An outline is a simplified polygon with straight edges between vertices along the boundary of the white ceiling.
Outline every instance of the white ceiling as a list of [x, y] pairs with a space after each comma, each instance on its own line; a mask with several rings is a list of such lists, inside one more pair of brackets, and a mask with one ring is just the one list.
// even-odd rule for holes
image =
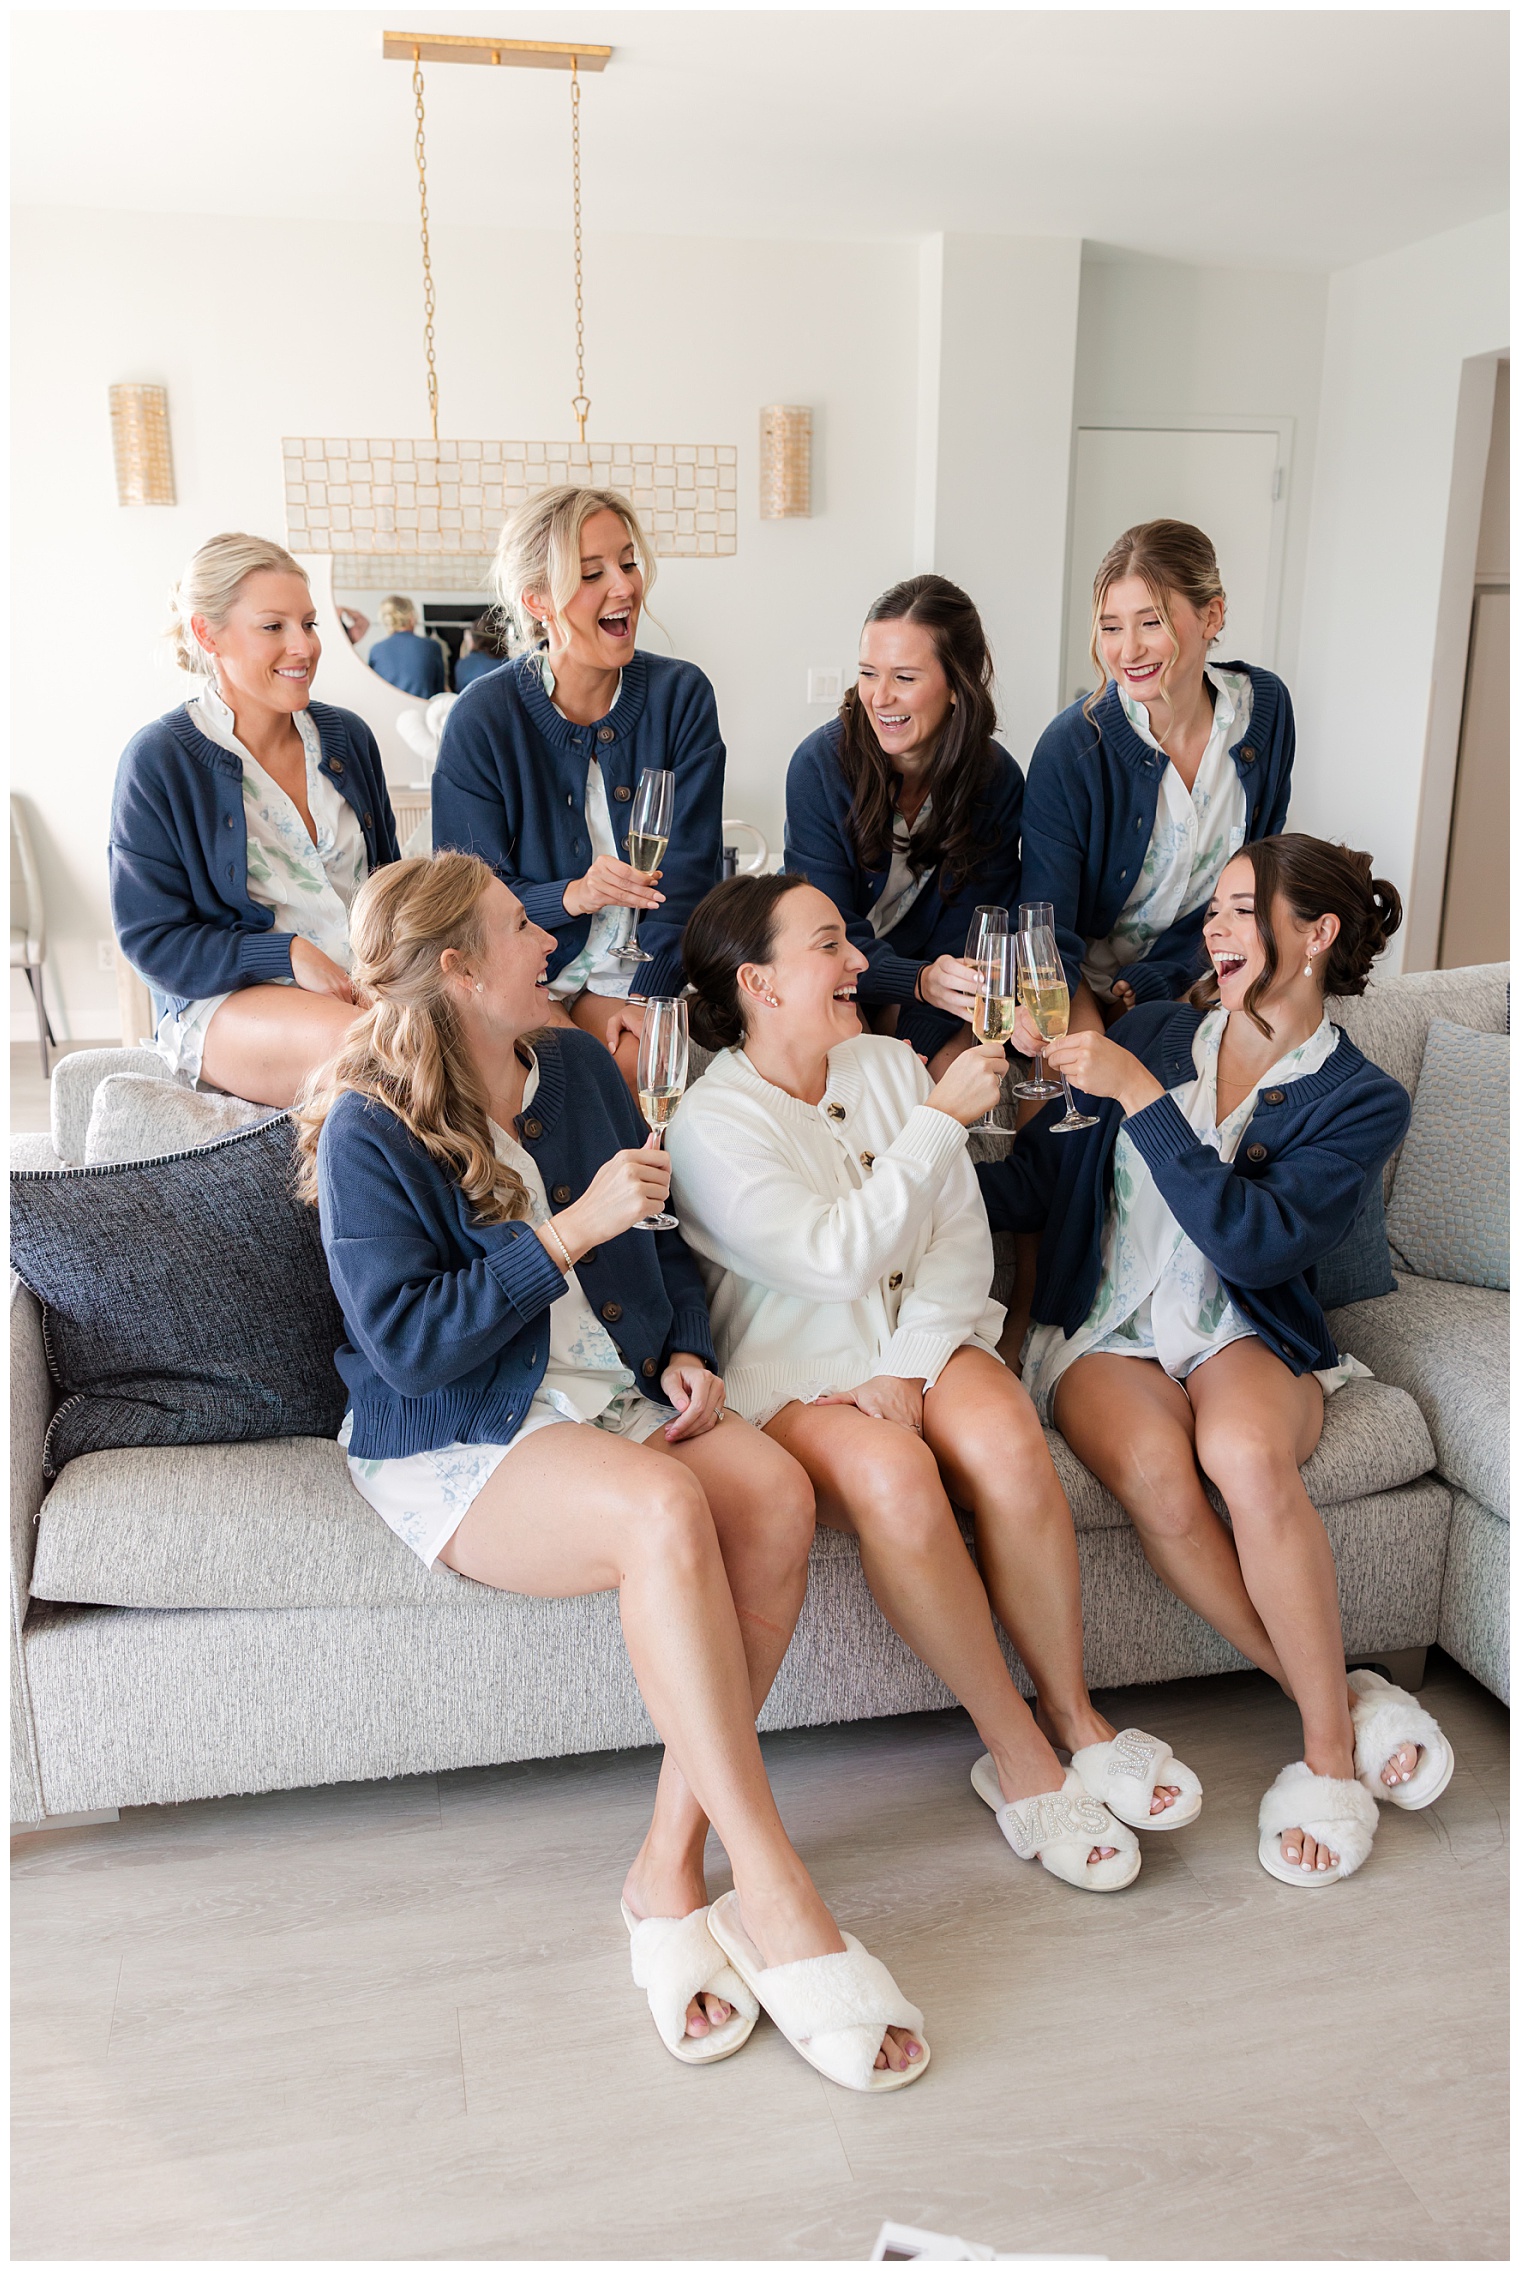
[[[891, 238], [942, 229], [1073, 236], [1191, 261], [1311, 269], [1337, 268], [1502, 208], [1507, 196], [1507, 15], [1504, 11], [892, 12], [444, 11], [398, 0], [390, 10], [18, 11], [11, 16], [15, 189], [20, 202], [355, 222], [416, 219], [409, 71], [380, 57], [382, 27], [604, 40], [617, 50], [605, 76], [583, 82], [587, 232]], [[568, 220], [568, 80], [560, 74], [435, 66], [428, 73], [430, 195], [437, 221], [561, 229]]]

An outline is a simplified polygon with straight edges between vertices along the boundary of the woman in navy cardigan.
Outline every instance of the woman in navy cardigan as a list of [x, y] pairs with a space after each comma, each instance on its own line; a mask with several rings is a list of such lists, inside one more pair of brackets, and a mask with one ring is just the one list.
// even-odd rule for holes
[[[635, 1970], [669, 2049], [692, 2064], [727, 2055], [747, 2038], [757, 2012], [723, 1950], [750, 1973], [811, 1958], [823, 1992], [813, 2024], [860, 2029], [859, 1967], [787, 1840], [767, 1784], [753, 1723], [788, 1646], [805, 1591], [814, 1502], [805, 1474], [785, 1452], [726, 1411], [699, 1273], [678, 1234], [638, 1226], [669, 1195], [669, 1156], [652, 1147], [605, 1048], [575, 1029], [543, 1029], [553, 940], [481, 861], [455, 852], [393, 866], [368, 882], [355, 907], [356, 972], [370, 1007], [300, 1117], [304, 1192], [319, 1205], [323, 1242], [348, 1335], [336, 1358], [350, 1393], [343, 1436], [357, 1489], [423, 1562], [511, 1592], [560, 1598], [616, 1588], [632, 1667], [666, 1750], [652, 1826], [622, 1886]], [[852, 2087], [899, 2086], [926, 2066], [917, 2013], [877, 1965]], [[709, 1819], [724, 1840], [737, 1887], [722, 1948], [708, 1932], [702, 1857]]]
[[136, 734], [119, 761], [108, 849], [113, 921], [123, 952], [155, 995], [156, 1042], [176, 1072], [262, 1104], [287, 1106], [310, 1071], [338, 1046], [356, 1014], [348, 947], [348, 906], [368, 873], [399, 856], [394, 821], [375, 737], [359, 716], [310, 699], [321, 648], [309, 586], [296, 560], [280, 546], [248, 535], [227, 533], [200, 547], [177, 587], [173, 638], [180, 667], [202, 678], [199, 694]]
[[1050, 902], [1072, 999], [1072, 1028], [1097, 1030], [1137, 1002], [1178, 999], [1201, 975], [1203, 910], [1227, 860], [1244, 844], [1280, 832], [1286, 819], [1294, 754], [1294, 720], [1287, 688], [1271, 672], [1245, 663], [1214, 664], [1208, 655], [1224, 624], [1225, 600], [1212, 543], [1192, 525], [1163, 519], [1128, 529], [1108, 552], [1095, 577], [1091, 650], [1101, 689], [1062, 712], [1042, 734], [1031, 761], [1023, 821], [1023, 897]]
[[[1428, 1805], [1450, 1779], [1451, 1751], [1428, 1713], [1369, 1672], [1346, 1677], [1333, 1552], [1298, 1472], [1319, 1441], [1326, 1397], [1362, 1368], [1339, 1357], [1314, 1291], [1314, 1269], [1346, 1236], [1409, 1124], [1409, 1097], [1329, 1022], [1325, 996], [1361, 994], [1373, 959], [1401, 921], [1398, 892], [1372, 875], [1369, 856], [1293, 834], [1250, 845], [1226, 865], [1203, 930], [1212, 970], [1188, 1003], [1144, 1003], [1105, 1036], [1083, 1030], [1049, 1045], [1050, 1062], [1099, 1103], [1099, 1126], [1085, 1139], [1047, 1135], [1052, 1106], [1019, 1139], [1016, 1158], [979, 1170], [994, 1228], [1046, 1227], [1023, 1377], [1038, 1407], [1129, 1512], [1151, 1565], [1173, 1591], [1296, 1700], [1303, 1722], [1304, 1760], [1285, 1769], [1261, 1805], [1259, 1855], [1269, 1872], [1293, 1885], [1321, 1885], [1350, 1874], [1369, 1854], [1379, 1799], [1406, 1807]], [[1205, 1479], [1216, 1484], [1230, 1512], [1228, 1531], [1205, 1496]]]
[[932, 1079], [941, 1077], [953, 1055], [974, 1044], [968, 1022], [974, 1002], [974, 973], [963, 958], [969, 923], [979, 903], [1015, 908], [1020, 895], [1020, 820], [1025, 780], [1016, 762], [993, 738], [992, 662], [978, 612], [966, 594], [942, 576], [920, 575], [891, 588], [871, 608], [862, 633], [858, 678], [835, 719], [806, 738], [791, 759], [787, 780], [785, 867], [805, 876], [841, 910], [851, 943], [868, 958], [857, 996], [872, 1028], [904, 1039], [928, 1060]]
[[[467, 850], [484, 859], [521, 898], [533, 921], [555, 934], [550, 973], [551, 1021], [577, 1024], [607, 1042], [632, 1087], [642, 1015], [639, 998], [679, 994], [685, 982], [679, 943], [687, 918], [720, 876], [725, 754], [711, 685], [695, 665], [635, 649], [645, 591], [655, 575], [652, 551], [630, 503], [616, 492], [572, 486], [547, 490], [512, 512], [499, 541], [495, 577], [500, 606], [541, 626], [548, 646], [468, 686], [450, 714], [432, 787], [433, 846]], [[625, 859], [632, 801], [644, 769], [674, 771], [674, 820], [663, 869], [646, 876]], [[634, 963], [618, 956], [629, 926], [628, 909], [639, 910], [639, 942], [653, 960]]]

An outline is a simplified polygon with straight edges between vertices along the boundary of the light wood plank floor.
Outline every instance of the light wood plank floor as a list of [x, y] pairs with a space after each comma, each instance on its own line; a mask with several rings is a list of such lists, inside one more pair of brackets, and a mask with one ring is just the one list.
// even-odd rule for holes
[[935, 2064], [912, 2090], [873, 2102], [826, 2085], [764, 2021], [740, 2057], [704, 2073], [668, 2058], [630, 1981], [616, 1892], [651, 1797], [655, 1754], [627, 1753], [127, 1813], [118, 1824], [14, 1841], [14, 2253], [26, 2259], [863, 2258], [884, 2215], [1021, 2251], [1098, 2252], [1116, 2258], [1473, 2259], [1506, 2255], [1506, 1712], [1437, 1654], [1425, 1698], [1455, 1740], [1459, 1769], [1440, 1805], [1416, 1816], [1386, 1811], [1372, 1861], [1346, 1886], [1300, 1893], [1274, 1884], [1255, 1862], [1256, 1802], [1294, 1746], [1294, 1714], [1258, 1675], [1188, 1682], [1109, 1698], [1111, 1716], [1162, 1731], [1204, 1776], [1207, 1810], [1192, 1830], [1147, 1840], [1139, 1884], [1116, 1898], [1087, 1897], [1016, 1861], [966, 1781], [977, 1739], [958, 1712], [769, 1738], [767, 1756], [788, 1824], [836, 1910], [925, 2008]]

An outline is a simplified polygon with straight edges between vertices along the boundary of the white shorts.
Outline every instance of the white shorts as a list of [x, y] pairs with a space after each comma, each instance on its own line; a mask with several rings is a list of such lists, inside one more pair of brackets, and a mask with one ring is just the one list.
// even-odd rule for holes
[[[377, 1459], [348, 1457], [349, 1472], [355, 1487], [394, 1532], [431, 1570], [476, 1498], [504, 1459], [533, 1433], [556, 1424], [584, 1424], [641, 1444], [677, 1416], [671, 1408], [651, 1401], [632, 1388], [620, 1391], [595, 1419], [588, 1420], [551, 1402], [553, 1392], [540, 1389], [511, 1444], [455, 1443], [404, 1457]], [[351, 1411], [337, 1439], [346, 1450], [352, 1431]]]

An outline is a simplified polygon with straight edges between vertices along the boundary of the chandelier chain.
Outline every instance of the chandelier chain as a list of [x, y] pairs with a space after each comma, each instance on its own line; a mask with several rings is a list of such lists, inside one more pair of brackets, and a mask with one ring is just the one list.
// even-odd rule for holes
[[427, 372], [426, 386], [433, 441], [438, 441], [438, 387], [434, 344], [435, 288], [431, 265], [426, 170], [424, 85], [419, 48], [414, 46], [412, 78], [416, 118], [415, 157], [418, 180], [424, 297], [424, 337]]
[[577, 392], [572, 401], [572, 411], [577, 421], [580, 442], [585, 442], [587, 421], [591, 404], [585, 393], [580, 138], [580, 89], [576, 56], [572, 55], [570, 69], [574, 238], [574, 280]]

